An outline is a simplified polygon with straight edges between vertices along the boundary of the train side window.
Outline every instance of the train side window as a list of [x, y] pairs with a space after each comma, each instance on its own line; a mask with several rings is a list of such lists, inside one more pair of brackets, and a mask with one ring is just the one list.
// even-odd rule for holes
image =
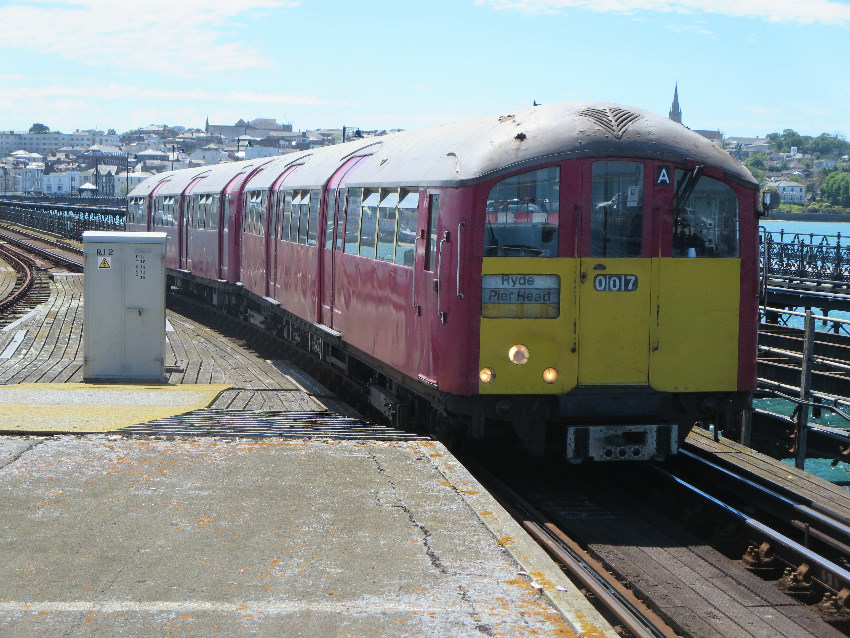
[[175, 217], [174, 213], [175, 205], [175, 197], [171, 196], [167, 196], [163, 198], [162, 213], [162, 225], [167, 226], [175, 226]]
[[291, 227], [292, 211], [293, 195], [292, 191], [287, 191], [284, 193], [283, 204], [283, 219], [280, 231], [280, 239], [287, 241], [291, 241]]
[[739, 220], [738, 199], [734, 191], [728, 184], [716, 179], [676, 169], [676, 190], [681, 196], [682, 202], [677, 201], [673, 227], [673, 257], [718, 257], [735, 258], [740, 256], [739, 243]]
[[242, 233], [251, 233], [251, 216], [250, 201], [246, 192], [242, 197]]
[[626, 257], [639, 257], [642, 253], [643, 229], [643, 185], [644, 163], [629, 162], [601, 161], [593, 163], [592, 180], [591, 237], [591, 256], [615, 258]]
[[205, 196], [206, 202], [205, 206], [206, 212], [206, 227], [209, 229], [217, 229], [218, 225], [218, 206], [219, 196], [217, 195], [210, 194]]
[[397, 208], [399, 197], [399, 193], [398, 189], [382, 189], [381, 193], [382, 197], [378, 209], [377, 257], [380, 261], [387, 261], [392, 263], [394, 259], [397, 218]]
[[257, 234], [261, 236], [265, 236], [266, 232], [268, 197], [268, 191], [262, 191], [258, 193], [258, 199], [256, 203], [258, 222]]
[[335, 199], [337, 192], [335, 189], [327, 188], [324, 193], [325, 205], [325, 220], [324, 239], [323, 244], [325, 249], [330, 250], [333, 248], [335, 223]]
[[548, 167], [509, 177], [497, 183], [487, 197], [485, 231], [484, 256], [517, 257], [558, 257], [559, 193], [559, 167]]
[[302, 198], [299, 207], [299, 215], [298, 238], [297, 240], [299, 244], [306, 245], [309, 228], [310, 204], [310, 193], [306, 191], [302, 193]]
[[344, 245], [343, 240], [344, 225], [346, 213], [346, 188], [340, 188], [338, 192], [336, 204], [336, 215], [335, 222], [336, 226], [335, 241], [335, 250], [342, 250]]
[[300, 192], [293, 191], [290, 205], [291, 213], [291, 219], [289, 240], [296, 243], [298, 239], [298, 230], [300, 219], [300, 207], [302, 196]]
[[415, 258], [415, 244], [417, 223], [419, 195], [417, 190], [402, 189], [400, 193], [400, 200], [398, 206], [398, 220], [395, 257], [394, 264], [413, 267]]
[[198, 228], [207, 228], [206, 223], [206, 196], [199, 195], [192, 198], [191, 204], [194, 209], [194, 215], [196, 219], [196, 224]]
[[440, 194], [429, 195], [428, 219], [427, 224], [428, 240], [425, 247], [425, 258], [424, 269], [433, 273], [436, 252], [437, 240], [437, 229], [440, 205]]
[[196, 227], [202, 229], [206, 228], [206, 220], [205, 197], [199, 195], [191, 197], [189, 204], [192, 211], [193, 221]]
[[344, 252], [351, 254], [358, 254], [360, 223], [360, 212], [362, 193], [362, 188], [350, 188], [348, 195], [348, 199], [345, 232], [345, 237]]
[[378, 190], [364, 190], [364, 197], [361, 206], [360, 239], [359, 255], [372, 258], [375, 258], [377, 226], [379, 195]]
[[319, 209], [321, 198], [321, 190], [313, 190], [310, 194], [308, 218], [308, 224], [306, 240], [306, 245], [316, 245], [317, 241]]

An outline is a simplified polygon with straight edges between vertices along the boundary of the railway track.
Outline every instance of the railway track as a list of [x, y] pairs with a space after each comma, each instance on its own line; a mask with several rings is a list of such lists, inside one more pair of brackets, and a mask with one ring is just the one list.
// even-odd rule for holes
[[[834, 518], [827, 509], [769, 488], [754, 477], [735, 474], [713, 455], [699, 455], [690, 448], [669, 463], [559, 467], [555, 464], [520, 463], [506, 451], [494, 457], [493, 453], [462, 461], [562, 566], [569, 567], [568, 575], [602, 605], [600, 611], [629, 635], [716, 637], [770, 635], [833, 637], [850, 635], [850, 617], [845, 606], [850, 590], [848, 566], [850, 521]], [[589, 579], [600, 581], [592, 589]], [[488, 474], [500, 475], [495, 482]]]
[[16, 273], [16, 280], [9, 295], [0, 300], [0, 316], [8, 314], [25, 299], [32, 289], [36, 281], [35, 272], [35, 262], [24, 253], [14, 249], [5, 244], [0, 243], [0, 259], [10, 265]]
[[751, 570], [769, 577], [779, 576], [778, 586], [804, 602], [817, 602], [819, 610], [832, 623], [850, 624], [850, 612], [845, 605], [850, 594], [850, 519], [819, 504], [792, 493], [778, 490], [756, 474], [745, 473], [695, 448], [681, 450], [675, 473], [653, 466], [659, 472], [685, 489], [695, 498], [702, 498], [728, 518], [747, 528], [750, 541], [741, 561]]
[[621, 634], [638, 638], [675, 638], [681, 635], [676, 631], [606, 569], [603, 563], [582, 548], [580, 543], [501, 479], [478, 463], [473, 463], [471, 468], [478, 479], [499, 502], [523, 527], [562, 567], [569, 578], [578, 585], [595, 604], [598, 609]]
[[67, 242], [49, 238], [39, 234], [3, 225], [0, 229], [0, 240], [25, 251], [30, 254], [73, 272], [82, 272], [83, 266], [83, 250]]
[[82, 272], [83, 267], [82, 250], [63, 242], [55, 241], [27, 231], [0, 226], [0, 258], [11, 265], [16, 273], [16, 281], [8, 295], [0, 299], [0, 322], [9, 323], [14, 317], [35, 307], [47, 299], [49, 295], [49, 273], [46, 262], [53, 264], [63, 271]]

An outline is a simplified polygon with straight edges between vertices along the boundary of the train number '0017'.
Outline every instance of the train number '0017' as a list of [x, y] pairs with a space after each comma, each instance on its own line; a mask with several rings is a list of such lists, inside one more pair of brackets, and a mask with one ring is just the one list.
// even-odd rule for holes
[[596, 291], [603, 292], [631, 292], [637, 290], [638, 286], [638, 276], [630, 274], [598, 274], [594, 276], [593, 284]]

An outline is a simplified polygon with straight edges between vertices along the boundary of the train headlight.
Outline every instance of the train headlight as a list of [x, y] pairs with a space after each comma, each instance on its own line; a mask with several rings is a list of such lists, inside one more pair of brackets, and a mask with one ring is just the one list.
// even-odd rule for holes
[[511, 347], [509, 351], [509, 358], [512, 363], [516, 365], [523, 365], [529, 361], [529, 349], [524, 345], [518, 344]]
[[548, 367], [543, 372], [543, 379], [545, 383], [550, 384], [555, 383], [558, 379], [558, 370], [552, 367]]
[[494, 371], [490, 368], [485, 368], [480, 369], [479, 375], [479, 379], [482, 383], [487, 384], [492, 383], [495, 377]]

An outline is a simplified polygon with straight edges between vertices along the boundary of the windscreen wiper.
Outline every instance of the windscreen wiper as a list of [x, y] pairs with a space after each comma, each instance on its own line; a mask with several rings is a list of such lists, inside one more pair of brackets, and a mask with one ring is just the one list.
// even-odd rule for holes
[[701, 165], [694, 168], [693, 171], [685, 172], [683, 178], [679, 183], [674, 198], [674, 210], [678, 211], [682, 208], [684, 204], [690, 197], [704, 172], [705, 166]]

